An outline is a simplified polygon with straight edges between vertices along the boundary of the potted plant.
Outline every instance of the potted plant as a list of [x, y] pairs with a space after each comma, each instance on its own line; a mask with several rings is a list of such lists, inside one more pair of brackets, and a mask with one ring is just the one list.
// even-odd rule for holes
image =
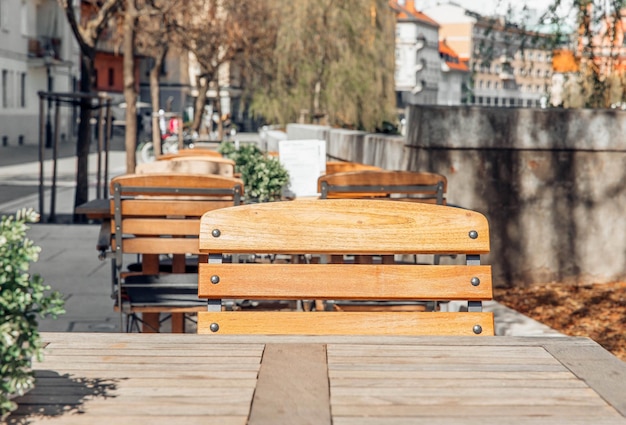
[[289, 181], [289, 176], [287, 171], [277, 158], [265, 154], [254, 144], [243, 144], [237, 148], [233, 142], [222, 142], [217, 150], [225, 157], [231, 159], [235, 162], [235, 172], [240, 173], [244, 184], [244, 196], [246, 202], [267, 202], [280, 200], [283, 189]]
[[64, 302], [59, 292], [50, 292], [50, 287], [45, 285], [40, 275], [30, 275], [29, 268], [31, 263], [37, 261], [40, 248], [26, 237], [27, 223], [37, 222], [40, 216], [31, 209], [22, 209], [14, 216], [1, 216], [0, 221], [0, 316], [3, 320], [0, 324], [0, 421], [18, 406], [11, 399], [24, 393], [34, 386], [34, 377], [31, 367], [33, 357], [41, 361], [42, 353], [37, 317], [54, 316], [64, 313]]

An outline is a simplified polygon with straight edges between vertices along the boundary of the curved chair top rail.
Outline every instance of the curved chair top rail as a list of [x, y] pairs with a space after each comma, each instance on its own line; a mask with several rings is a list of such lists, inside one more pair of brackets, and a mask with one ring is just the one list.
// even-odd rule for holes
[[[291, 254], [295, 253], [378, 254], [485, 254], [489, 252], [489, 231], [487, 219], [478, 212], [453, 207], [409, 202], [353, 199], [339, 199], [327, 200], [317, 199], [246, 205], [207, 212], [202, 218], [200, 233], [200, 252], [257, 253], [262, 252]], [[364, 244], [365, 240], [376, 243]]]

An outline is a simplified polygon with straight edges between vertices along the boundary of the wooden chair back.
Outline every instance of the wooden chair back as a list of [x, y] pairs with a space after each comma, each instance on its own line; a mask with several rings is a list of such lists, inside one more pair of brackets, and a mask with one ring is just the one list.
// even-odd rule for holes
[[203, 175], [212, 174], [228, 177], [234, 177], [235, 162], [229, 159], [221, 157], [205, 156], [183, 156], [181, 157], [137, 164], [135, 174], [159, 174], [166, 173], [189, 174]]
[[[188, 260], [190, 255], [198, 255], [198, 237], [201, 217], [206, 211], [239, 205], [242, 196], [243, 182], [237, 179], [214, 175], [164, 174], [133, 174], [115, 177], [111, 182], [112, 249], [115, 254], [117, 274], [114, 290], [118, 308], [124, 313], [182, 311], [188, 307], [198, 307], [197, 288], [197, 257], [195, 273], [181, 278], [169, 274], [189, 274]], [[124, 269], [124, 254], [134, 254], [141, 257], [140, 267], [128, 270]], [[166, 268], [162, 261], [165, 257], [168, 263]], [[171, 277], [162, 278], [164, 273]]]
[[440, 174], [425, 172], [401, 171], [377, 171], [367, 170], [331, 174], [320, 176], [318, 180], [318, 188], [322, 199], [351, 198], [387, 198], [397, 200], [404, 200], [416, 202], [431, 203], [442, 205], [446, 205], [447, 178]]
[[384, 171], [384, 169], [376, 166], [365, 164], [353, 162], [335, 161], [326, 161], [326, 175], [344, 172], [357, 171]]
[[[482, 302], [492, 299], [491, 267], [480, 263], [480, 255], [489, 253], [489, 228], [486, 218], [477, 212], [451, 207], [395, 201], [337, 199], [324, 201], [320, 199], [246, 205], [207, 212], [201, 219], [199, 251], [209, 255], [209, 263], [200, 263], [198, 296], [208, 300], [208, 311], [198, 313], [198, 332], [205, 334], [344, 334], [409, 335], [494, 335], [493, 314], [482, 310]], [[222, 299], [242, 299], [258, 300], [468, 300], [468, 311], [450, 312], [388, 311], [353, 312], [337, 311], [222, 311]], [[297, 254], [308, 253], [322, 256], [352, 254], [374, 255], [455, 253], [466, 257], [465, 263], [452, 265], [396, 264], [283, 264], [278, 262], [257, 264], [223, 262], [224, 255], [244, 253]]]

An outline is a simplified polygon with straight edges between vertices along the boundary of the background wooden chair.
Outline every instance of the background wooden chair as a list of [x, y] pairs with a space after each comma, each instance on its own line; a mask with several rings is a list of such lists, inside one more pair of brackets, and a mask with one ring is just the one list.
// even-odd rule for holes
[[191, 174], [203, 175], [212, 174], [228, 177], [234, 177], [235, 162], [231, 160], [223, 157], [206, 156], [183, 156], [165, 160], [161, 160], [137, 164], [135, 172], [138, 174], [151, 174], [168, 173]]
[[[446, 205], [447, 178], [440, 174], [426, 172], [374, 170], [359, 170], [332, 174], [321, 176], [318, 180], [318, 188], [322, 199], [336, 199], [340, 198], [363, 199], [389, 199], [441, 205]], [[333, 303], [335, 308], [348, 309], [378, 308], [387, 309], [424, 308], [430, 310], [438, 309], [438, 304], [433, 302], [399, 302], [395, 303], [385, 302], [360, 302], [346, 301]], [[373, 256], [355, 255], [353, 260], [358, 263], [372, 263], [377, 260]], [[343, 263], [346, 259], [342, 256], [335, 255], [330, 258], [332, 263]], [[385, 256], [379, 261], [394, 263], [394, 256]], [[435, 255], [432, 260], [434, 264], [439, 264], [441, 256]], [[413, 255], [413, 261], [418, 262], [417, 255]]]
[[[201, 216], [207, 211], [240, 204], [244, 184], [241, 180], [213, 175], [158, 174], [116, 176], [111, 182], [112, 247], [116, 269], [113, 284], [113, 295], [123, 323], [123, 315], [127, 314], [126, 329], [130, 330], [141, 321], [144, 331], [159, 331], [160, 312], [171, 314], [173, 331], [184, 331], [184, 313], [198, 310], [203, 303], [197, 297], [198, 236]], [[126, 268], [124, 259], [139, 257], [139, 264], [129, 262]]]
[[[492, 299], [491, 267], [480, 264], [480, 254], [489, 253], [489, 230], [486, 218], [479, 213], [452, 207], [394, 201], [340, 199], [336, 200], [307, 200], [247, 205], [208, 212], [202, 217], [200, 233], [200, 252], [210, 255], [208, 263], [200, 263], [198, 297], [208, 299], [208, 311], [198, 313], [198, 332], [203, 334], [240, 333], [279, 334], [494, 335], [493, 313], [482, 312], [482, 301]], [[260, 300], [273, 299], [384, 300], [468, 300], [467, 311], [452, 312], [384, 311], [351, 312], [335, 311], [296, 312], [246, 311], [222, 311], [222, 300], [233, 298]], [[224, 254], [240, 254], [244, 253], [313, 254], [358, 254], [373, 255], [457, 253], [467, 256], [465, 264], [443, 265], [421, 264], [267, 264], [223, 263]]]

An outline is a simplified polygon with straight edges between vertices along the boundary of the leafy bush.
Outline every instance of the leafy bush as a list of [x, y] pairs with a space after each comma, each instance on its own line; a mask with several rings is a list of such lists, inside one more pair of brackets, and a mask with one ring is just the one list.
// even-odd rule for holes
[[281, 196], [282, 189], [289, 182], [289, 176], [287, 171], [277, 158], [271, 157], [265, 154], [255, 144], [244, 144], [237, 148], [233, 142], [222, 142], [217, 150], [225, 157], [231, 159], [235, 162], [235, 172], [240, 173], [244, 184], [244, 196], [247, 202], [253, 201], [264, 202], [279, 200]]
[[9, 397], [13, 395], [22, 395], [34, 385], [34, 378], [31, 367], [31, 360], [35, 358], [41, 361], [42, 353], [38, 328], [37, 316], [43, 317], [50, 315], [54, 317], [64, 313], [62, 296], [57, 292], [47, 293], [51, 288], [43, 284], [43, 279], [38, 275], [29, 275], [30, 263], [37, 261], [40, 248], [26, 237], [27, 223], [38, 222], [39, 216], [35, 211], [23, 209], [14, 216], [1, 216], [0, 221], [0, 316], [3, 320], [0, 324], [0, 421], [18, 406]]

